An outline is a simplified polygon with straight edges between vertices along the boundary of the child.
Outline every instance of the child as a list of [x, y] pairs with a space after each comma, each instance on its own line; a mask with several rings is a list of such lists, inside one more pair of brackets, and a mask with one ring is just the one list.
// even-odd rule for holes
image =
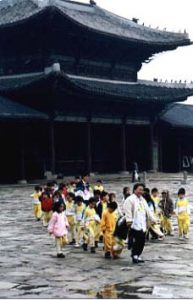
[[128, 187], [124, 187], [123, 190], [123, 202], [131, 195], [130, 190], [130, 188]]
[[119, 220], [117, 219], [123, 215], [123, 214], [119, 205], [116, 201], [116, 193], [112, 192], [114, 193], [110, 193], [109, 196], [109, 202], [116, 202], [117, 204], [117, 208], [115, 212], [114, 212], [116, 216], [116, 220]]
[[83, 250], [86, 251], [88, 250], [88, 244], [90, 245], [91, 249], [91, 253], [95, 253], [95, 245], [96, 227], [96, 223], [100, 222], [101, 221], [97, 219], [97, 214], [95, 209], [96, 205], [96, 199], [93, 197], [92, 196], [89, 200], [89, 204], [84, 213], [83, 219], [84, 223], [84, 239]]
[[68, 223], [67, 217], [66, 217], [64, 212], [65, 208], [65, 205], [63, 201], [59, 200], [59, 201], [55, 203], [54, 213], [53, 214], [51, 219], [49, 223], [48, 230], [49, 233], [54, 235], [55, 237], [56, 244], [57, 256], [59, 258], [64, 258], [65, 256], [62, 252], [64, 245], [66, 245], [68, 243], [67, 236], [69, 224]]
[[71, 242], [68, 244], [72, 245], [75, 245], [76, 241], [75, 240], [75, 203], [74, 205], [75, 195], [72, 193], [68, 193], [66, 199], [66, 215], [68, 220], [69, 226], [69, 234], [71, 237]]
[[75, 193], [77, 197], [79, 195], [83, 197], [84, 201], [84, 202], [88, 207], [89, 199], [93, 196], [93, 192], [91, 187], [90, 186], [89, 181], [90, 175], [87, 173], [82, 173], [84, 174], [80, 177], [82, 178], [76, 185]]
[[[147, 240], [149, 240], [149, 234], [150, 232], [152, 236], [152, 240], [160, 239], [158, 240], [162, 241], [164, 239], [164, 235], [161, 230], [160, 227], [158, 220], [157, 220], [157, 224], [151, 224], [151, 222], [148, 223]], [[147, 188], [145, 188], [144, 191], [144, 197], [147, 202], [149, 208], [152, 214], [152, 216], [153, 214], [156, 220], [157, 218], [156, 213], [156, 208], [155, 203], [151, 197], [150, 192], [151, 191]]]
[[185, 197], [186, 193], [185, 189], [184, 188], [180, 188], [178, 192], [178, 199], [176, 205], [176, 213], [178, 221], [179, 235], [179, 240], [188, 239], [189, 228], [190, 224], [190, 213], [189, 202], [187, 198]]
[[74, 193], [76, 189], [76, 182], [75, 181], [71, 181], [68, 187], [68, 193]]
[[100, 200], [97, 204], [97, 209], [96, 207], [97, 213], [101, 219], [102, 216], [102, 213], [106, 210], [108, 202], [109, 202], [109, 194], [106, 192], [104, 191], [101, 193]]
[[164, 233], [167, 235], [173, 236], [172, 230], [173, 231], [171, 220], [171, 218], [174, 213], [174, 207], [173, 202], [170, 198], [169, 193], [168, 191], [163, 191], [162, 194], [162, 198], [160, 201], [159, 205], [158, 205], [161, 212], [161, 227]]
[[[96, 212], [100, 219], [102, 218], [102, 213], [107, 209], [107, 205], [109, 201], [109, 194], [106, 192], [104, 191], [100, 193], [100, 198], [96, 205]], [[96, 225], [96, 229], [95, 246], [98, 247], [98, 242], [103, 240], [103, 235], [102, 235], [100, 223], [97, 223]]]
[[153, 188], [151, 191], [151, 197], [154, 202], [156, 211], [157, 211], [159, 204], [160, 200], [159, 196], [159, 192], [157, 188]]
[[40, 200], [39, 200], [42, 194], [42, 187], [40, 186], [35, 186], [34, 193], [30, 196], [33, 197], [33, 208], [35, 217], [37, 221], [40, 221], [42, 215], [41, 204]]
[[74, 177], [74, 180], [76, 185], [81, 181], [81, 177], [78, 175]]
[[64, 202], [64, 200], [63, 196], [59, 190], [55, 191], [57, 192], [54, 192], [53, 197], [54, 203], [58, 202], [60, 200]]
[[47, 227], [50, 220], [52, 216], [53, 207], [54, 203], [52, 195], [49, 188], [46, 188], [44, 192], [42, 194], [40, 198], [41, 204], [41, 208], [43, 212], [43, 226], [46, 227]]
[[112, 192], [113, 193], [109, 193], [109, 202], [116, 202], [116, 193]]
[[98, 191], [102, 192], [104, 191], [104, 189], [103, 184], [101, 180], [97, 180], [96, 185], [94, 187], [94, 191], [100, 190]]
[[84, 230], [83, 221], [83, 217], [86, 206], [83, 202], [83, 198], [81, 196], [77, 196], [75, 199], [75, 205], [76, 223], [76, 242], [75, 247], [80, 247], [80, 244], [83, 238]]
[[[101, 232], [100, 223], [98, 222], [97, 221], [96, 226], [95, 230], [96, 228], [95, 234], [96, 232], [95, 237], [95, 248], [98, 248], [98, 244], [100, 240], [101, 242], [103, 238]], [[100, 202], [101, 192], [98, 190], [94, 190], [94, 196], [96, 200], [96, 206], [95, 208], [97, 214], [97, 206]]]
[[61, 195], [64, 200], [65, 203], [65, 199], [68, 193], [67, 190], [66, 184], [64, 183], [60, 183], [58, 190], [59, 191]]
[[117, 203], [115, 202], [110, 202], [112, 203], [108, 203], [107, 209], [103, 212], [102, 216], [101, 225], [101, 229], [103, 233], [104, 238], [104, 242], [105, 258], [109, 259], [110, 258], [111, 258], [113, 246], [114, 244], [114, 236], [113, 236], [116, 224], [116, 217], [114, 213], [117, 208]]

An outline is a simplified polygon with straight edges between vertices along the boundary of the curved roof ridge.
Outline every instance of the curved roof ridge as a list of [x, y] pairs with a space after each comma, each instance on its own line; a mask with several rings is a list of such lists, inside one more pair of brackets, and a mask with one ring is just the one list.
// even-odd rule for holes
[[59, 86], [66, 86], [70, 91], [70, 93], [74, 93], [80, 95], [80, 90], [84, 95], [93, 96], [99, 96], [103, 98], [103, 96], [107, 97], [111, 97], [117, 101], [128, 101], [132, 100], [147, 101], [153, 101], [160, 102], [164, 101], [169, 103], [173, 102], [184, 101], [188, 97], [193, 95], [193, 88], [189, 89], [181, 87], [177, 88], [169, 88], [165, 86], [161, 86], [150, 84], [144, 84], [137, 82], [132, 83], [101, 79], [102, 80], [89, 78], [82, 76], [69, 75], [61, 71], [59, 72], [51, 72], [48, 74], [42, 73], [42, 74], [33, 76], [32, 73], [30, 76], [5, 78], [0, 79], [0, 94], [7, 94], [10, 92], [18, 91], [22, 89], [30, 86], [36, 88], [37, 83], [40, 88], [47, 84], [46, 82], [52, 80], [54, 83], [56, 79]]
[[12, 100], [11, 99], [0, 95], [0, 119], [3, 118], [13, 118], [11, 119], [18, 118], [24, 118], [29, 119], [27, 118], [34, 119], [48, 119], [48, 115], [42, 112], [23, 104], [17, 102]]
[[0, 2], [0, 26], [6, 26], [10, 24], [15, 24], [21, 21], [26, 20], [36, 15], [40, 12], [50, 7], [54, 7], [78, 25], [86, 28], [97, 33], [109, 35], [113, 37], [137, 43], [140, 42], [144, 44], [152, 45], [164, 47], [165, 50], [174, 49], [179, 46], [191, 45], [190, 39], [187, 33], [179, 33], [159, 30], [151, 28], [138, 24], [133, 21], [115, 14], [96, 5], [81, 3], [76, 1], [62, 0], [4, 0]]
[[155, 32], [165, 34], [173, 34], [177, 36], [181, 36], [180, 35], [184, 38], [188, 38], [189, 36], [190, 35], [186, 32], [178, 32], [165, 30], [160, 28], [161, 29], [151, 27], [137, 23], [130, 19], [116, 14], [117, 13], [112, 12], [98, 6], [96, 6], [96, 8], [103, 12], [107, 15], [111, 15], [116, 18], [119, 19], [121, 20], [119, 21], [124, 21], [128, 23], [134, 28], [138, 29], [141, 28], [145, 28], [143, 29], [153, 32], [151, 33]]
[[172, 88], [187, 89], [193, 89], [193, 84], [189, 83], [179, 83], [159, 82], [143, 79], [139, 79], [138, 81], [134, 82], [128, 82], [130, 81], [108, 79], [100, 78], [90, 77], [68, 74], [66, 74], [67, 77], [76, 79], [80, 79], [90, 81], [102, 82], [106, 83], [132, 85], [140, 85], [138, 84], [151, 86], [158, 87]]

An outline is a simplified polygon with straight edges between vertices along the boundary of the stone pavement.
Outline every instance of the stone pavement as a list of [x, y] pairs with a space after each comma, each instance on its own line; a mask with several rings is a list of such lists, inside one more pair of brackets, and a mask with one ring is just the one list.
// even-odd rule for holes
[[[11, 188], [1, 187], [0, 194], [0, 209], [1, 213], [0, 226], [0, 298], [169, 298], [193, 298], [193, 234], [191, 229], [191, 236], [189, 242], [180, 242], [177, 237], [177, 232], [176, 221], [174, 218], [175, 228], [175, 237], [171, 237], [162, 242], [147, 243], [144, 255], [146, 262], [143, 266], [133, 266], [131, 262], [129, 251], [125, 250], [120, 260], [106, 261], [103, 257], [102, 244], [96, 254], [83, 253], [82, 249], [75, 249], [68, 245], [65, 250], [66, 255], [66, 259], [57, 259], [55, 255], [54, 239], [47, 234], [47, 229], [43, 228], [41, 222], [37, 222], [33, 219], [31, 200], [29, 196], [32, 193], [33, 187], [27, 186], [25, 188], [17, 187]], [[121, 198], [121, 193], [123, 186], [127, 185], [127, 181], [118, 183], [113, 181], [106, 184], [107, 191], [116, 191], [119, 200]], [[180, 186], [180, 182], [174, 182], [166, 183], [156, 182], [156, 185], [161, 190], [167, 187], [171, 190], [173, 198], [175, 199], [175, 194]], [[186, 186], [190, 200], [193, 205], [193, 185], [190, 184]], [[153, 188], [155, 183], [150, 183], [148, 187]]]

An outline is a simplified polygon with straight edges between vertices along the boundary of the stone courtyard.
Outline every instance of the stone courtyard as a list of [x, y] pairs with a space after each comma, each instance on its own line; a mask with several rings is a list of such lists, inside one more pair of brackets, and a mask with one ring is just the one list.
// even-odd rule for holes
[[[131, 262], [130, 253], [126, 248], [120, 260], [107, 261], [103, 258], [102, 243], [95, 254], [83, 253], [82, 249], [76, 249], [71, 246], [65, 248], [66, 259], [57, 259], [55, 255], [54, 239], [48, 235], [47, 229], [43, 228], [42, 223], [34, 221], [30, 195], [33, 190], [33, 186], [18, 187], [20, 186], [11, 187], [3, 186], [0, 190], [0, 209], [1, 213], [0, 224], [0, 298], [128, 298], [193, 298], [193, 235], [191, 227], [190, 240], [187, 242], [179, 241], [175, 217], [173, 220], [175, 231], [175, 237], [168, 237], [162, 242], [148, 242], [144, 252], [145, 264], [134, 266]], [[150, 181], [147, 185], [151, 188], [156, 186], [161, 190], [167, 188], [171, 191], [172, 198], [176, 200], [176, 193], [181, 184], [180, 180], [172, 180], [168, 181], [163, 179], [162, 181]], [[116, 191], [118, 200], [122, 200], [121, 192], [123, 187], [128, 184], [127, 179], [117, 180], [110, 179], [104, 181], [106, 191]], [[192, 180], [185, 186], [191, 204], [193, 204], [193, 184]]]

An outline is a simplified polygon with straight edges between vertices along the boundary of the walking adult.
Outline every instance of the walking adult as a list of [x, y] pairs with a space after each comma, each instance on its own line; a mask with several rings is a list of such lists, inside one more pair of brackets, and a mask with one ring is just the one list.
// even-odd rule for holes
[[134, 182], [138, 182], [140, 178], [139, 177], [139, 170], [137, 162], [133, 162], [132, 178], [132, 180], [133, 184]]
[[140, 257], [144, 249], [145, 243], [146, 238], [147, 226], [148, 221], [152, 222], [152, 224], [156, 224], [156, 220], [154, 216], [150, 210], [146, 201], [143, 196], [144, 192], [144, 186], [141, 182], [134, 185], [133, 194], [126, 199], [123, 206], [123, 211], [125, 215], [128, 228], [129, 232], [129, 244], [128, 246], [131, 250], [131, 256], [134, 264], [142, 263], [145, 261]]

